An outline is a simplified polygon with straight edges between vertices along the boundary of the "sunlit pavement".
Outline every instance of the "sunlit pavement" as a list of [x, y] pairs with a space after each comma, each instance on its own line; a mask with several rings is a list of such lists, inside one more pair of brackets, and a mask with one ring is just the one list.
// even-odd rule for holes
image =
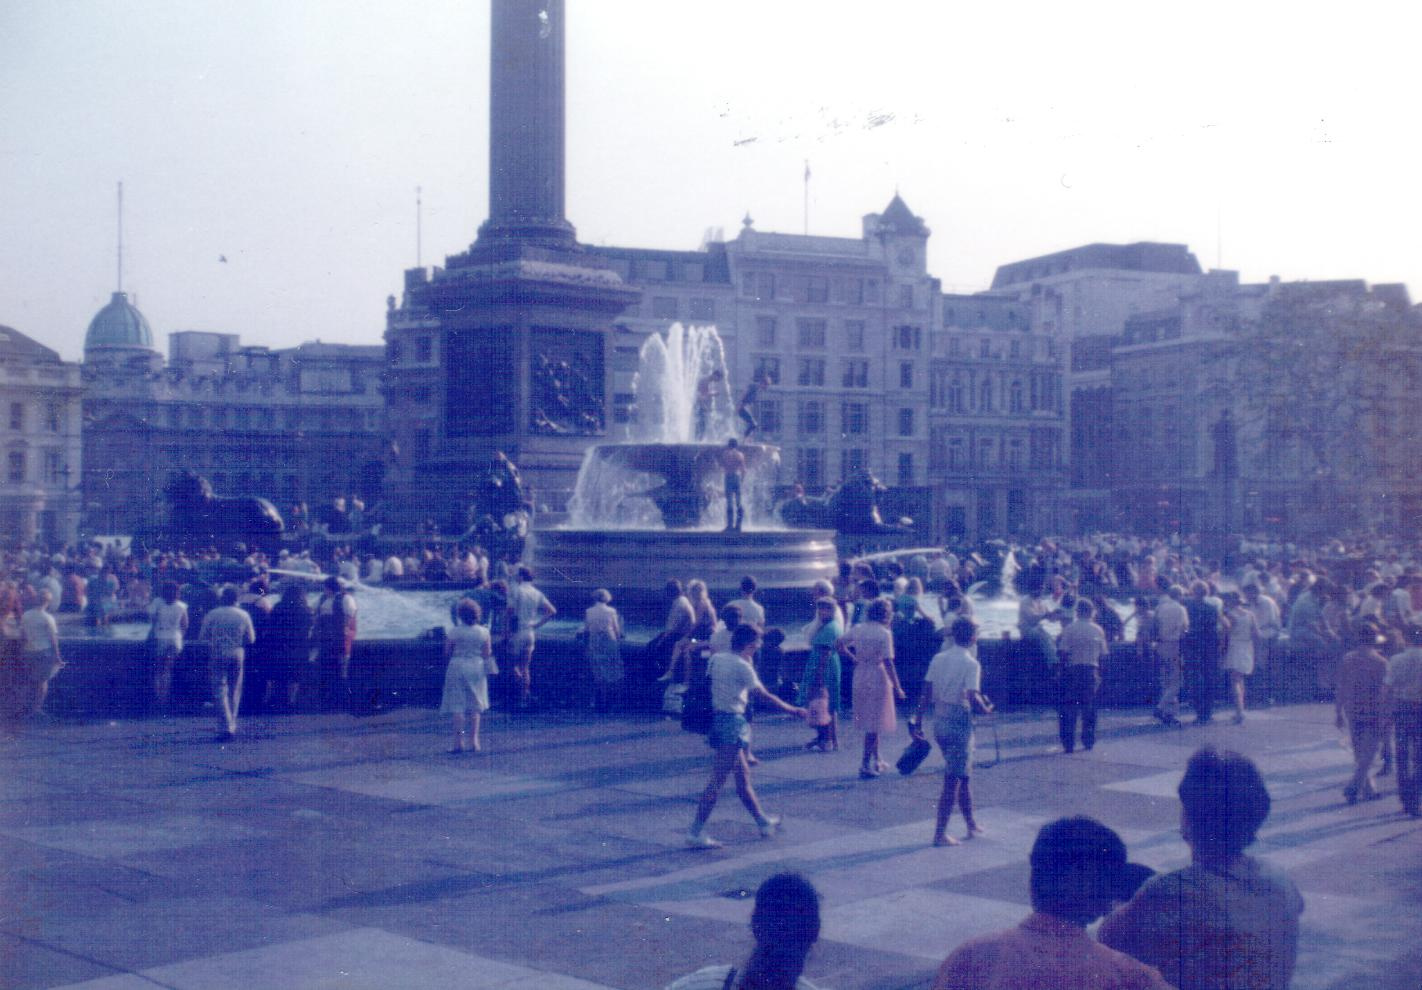
[[[911, 778], [857, 779], [859, 737], [846, 725], [839, 754], [804, 753], [810, 731], [782, 717], [758, 719], [756, 784], [768, 809], [786, 818], [781, 835], [763, 841], [728, 787], [709, 827], [724, 849], [685, 851], [681, 841], [708, 766], [705, 743], [669, 722], [546, 714], [491, 717], [482, 755], [450, 756], [446, 723], [432, 711], [403, 710], [362, 720], [343, 715], [252, 718], [236, 743], [215, 744], [211, 719], [37, 726], [0, 744], [0, 987], [83, 987], [97, 990], [291, 987], [392, 988], [657, 988], [692, 968], [745, 956], [750, 893], [769, 873], [789, 868], [808, 874], [824, 895], [824, 932], [807, 974], [830, 989], [924, 987], [941, 957], [971, 934], [1011, 925], [1027, 913], [1027, 851], [1039, 825], [1064, 813], [1090, 813], [1122, 832], [1134, 858], [1162, 870], [1185, 862], [1174, 789], [1190, 751], [1206, 742], [1243, 751], [1261, 763], [1274, 797], [1274, 811], [1256, 851], [1289, 870], [1308, 899], [1296, 988], [1416, 988], [1422, 984], [1422, 824], [1402, 816], [1388, 776], [1382, 799], [1347, 807], [1341, 795], [1350, 762], [1325, 705], [1253, 711], [1246, 724], [1162, 730], [1142, 712], [1107, 712], [1095, 751], [1053, 755], [1055, 723], [1048, 713], [1007, 714], [980, 730], [975, 792], [984, 837], [944, 850], [929, 846], [940, 765], [935, 755]], [[902, 732], [885, 746], [890, 761], [906, 740]]]

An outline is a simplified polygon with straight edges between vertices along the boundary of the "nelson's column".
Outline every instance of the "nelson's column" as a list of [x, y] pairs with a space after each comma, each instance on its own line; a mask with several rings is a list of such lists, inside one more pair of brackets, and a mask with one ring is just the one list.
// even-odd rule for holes
[[444, 268], [407, 270], [402, 305], [391, 299], [387, 322], [385, 388], [390, 443], [385, 517], [392, 529], [406, 530], [432, 516], [447, 533], [462, 525], [471, 492], [479, 485], [495, 452], [503, 451], [517, 463], [538, 504], [561, 509], [570, 493], [585, 446], [606, 435], [609, 405], [609, 336], [613, 319], [640, 298], [640, 292], [580, 246], [564, 212], [564, 0], [492, 0], [489, 213], [469, 251], [447, 258]]

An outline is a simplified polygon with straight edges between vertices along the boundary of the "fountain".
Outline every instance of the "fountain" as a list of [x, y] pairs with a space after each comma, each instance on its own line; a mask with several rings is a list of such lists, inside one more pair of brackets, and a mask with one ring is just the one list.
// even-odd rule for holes
[[802, 590], [816, 579], [833, 577], [837, 563], [832, 530], [785, 528], [774, 516], [771, 506], [773, 477], [780, 453], [773, 445], [751, 442], [738, 443], [747, 465], [742, 497], [746, 519], [741, 531], [726, 533], [720, 461], [728, 439], [735, 436], [736, 417], [722, 343], [714, 326], [672, 325], [665, 335], [651, 334], [641, 349], [634, 389], [638, 407], [626, 441], [594, 445], [584, 455], [565, 525], [534, 530], [531, 555], [542, 586], [557, 603], [562, 598], [572, 607], [585, 604], [586, 593], [599, 585], [617, 589], [619, 603], [636, 607], [657, 604], [667, 578], [701, 578], [716, 592], [733, 592], [744, 575], [753, 575], [772, 598], [777, 588]]

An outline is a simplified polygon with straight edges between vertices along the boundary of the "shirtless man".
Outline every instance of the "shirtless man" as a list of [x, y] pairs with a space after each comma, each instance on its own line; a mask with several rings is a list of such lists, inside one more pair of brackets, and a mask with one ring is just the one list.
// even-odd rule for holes
[[758, 395], [759, 388], [767, 384], [763, 375], [756, 375], [744, 392], [737, 406], [737, 415], [745, 425], [743, 437], [748, 439], [758, 427], [758, 423], [754, 415], [754, 408]]
[[726, 507], [726, 532], [740, 531], [743, 521], [743, 508], [741, 498], [742, 483], [746, 468], [746, 457], [738, 448], [738, 441], [733, 437], [727, 440], [726, 446], [718, 456], [724, 475], [724, 488]]

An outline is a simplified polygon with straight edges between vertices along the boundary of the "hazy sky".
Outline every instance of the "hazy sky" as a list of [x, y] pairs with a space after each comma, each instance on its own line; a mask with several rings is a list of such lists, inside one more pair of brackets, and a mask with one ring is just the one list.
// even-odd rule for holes
[[[1093, 241], [1184, 241], [1207, 267], [1237, 268], [1246, 280], [1355, 277], [1422, 285], [1416, 42], [1422, 11], [1405, 3], [955, 3], [944, 0], [568, 0], [568, 213], [584, 242], [694, 249], [711, 226], [733, 235], [747, 210], [761, 229], [801, 231], [804, 160], [811, 161], [810, 232], [857, 237], [860, 215], [882, 209], [897, 188], [933, 230], [929, 268], [952, 290], [986, 289], [996, 265]], [[0, 0], [0, 320], [78, 359], [87, 322], [115, 288], [115, 182], [125, 182], [125, 284], [159, 336], [180, 328], [239, 332], [248, 343], [378, 342], [387, 297], [416, 258], [415, 186], [424, 187], [424, 264], [467, 248], [487, 210], [488, 0], [242, 0]]]

